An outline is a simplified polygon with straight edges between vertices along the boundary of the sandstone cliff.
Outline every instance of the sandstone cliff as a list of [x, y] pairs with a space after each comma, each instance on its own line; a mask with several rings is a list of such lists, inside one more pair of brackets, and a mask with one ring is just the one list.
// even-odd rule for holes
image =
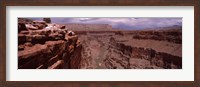
[[21, 21], [24, 19], [20, 19], [20, 21], [18, 21], [18, 31], [19, 29], [18, 38], [18, 68], [21, 69], [65, 69], [73, 69], [80, 68], [81, 54], [82, 46], [79, 41], [77, 35], [71, 35], [69, 31], [62, 26], [64, 25], [53, 24], [47, 23], [43, 21], [34, 21], [36, 22], [30, 21], [31, 22]]

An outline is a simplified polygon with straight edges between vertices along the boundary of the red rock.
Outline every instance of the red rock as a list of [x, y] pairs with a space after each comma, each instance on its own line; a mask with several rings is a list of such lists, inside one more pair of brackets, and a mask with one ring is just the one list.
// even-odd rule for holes
[[[67, 34], [65, 33], [69, 30], [65, 29], [65, 25], [52, 24], [48, 24], [49, 26], [47, 27], [47, 23], [43, 21], [35, 21], [33, 22], [27, 23], [23, 23], [25, 28], [27, 28], [27, 30], [21, 30], [18, 35], [18, 68], [21, 69], [48, 69], [46, 68], [55, 69], [60, 69], [65, 67], [72, 68], [80, 68], [80, 64], [79, 64], [81, 60], [80, 53], [81, 55], [81, 49], [79, 49], [81, 46], [80, 41], [77, 42], [78, 38], [79, 37], [72, 32]], [[67, 38], [67, 41], [63, 39]], [[73, 52], [79, 52], [78, 54]], [[21, 28], [20, 23], [19, 26]], [[68, 66], [63, 66], [66, 65]]]
[[49, 42], [45, 42], [47, 43], [43, 45], [37, 44], [31, 47], [27, 48], [24, 50], [18, 52], [18, 64], [19, 68], [36, 68], [41, 65], [45, 65], [49, 59], [50, 60], [53, 57], [59, 54], [59, 58], [61, 54], [59, 53], [63, 53], [63, 52], [65, 48], [65, 46], [64, 41], [47, 41]]

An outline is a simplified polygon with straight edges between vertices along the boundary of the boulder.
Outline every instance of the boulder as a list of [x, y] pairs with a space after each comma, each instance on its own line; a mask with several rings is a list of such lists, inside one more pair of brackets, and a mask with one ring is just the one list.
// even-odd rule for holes
[[71, 42], [75, 42], [76, 43], [78, 39], [78, 36], [76, 35], [72, 36], [68, 36], [66, 33], [65, 38], [65, 40], [69, 41], [71, 44]]
[[74, 36], [76, 34], [74, 32], [70, 31], [67, 32], [68, 36]]
[[43, 22], [44, 21], [47, 23], [51, 23], [51, 19], [49, 18], [43, 18]]

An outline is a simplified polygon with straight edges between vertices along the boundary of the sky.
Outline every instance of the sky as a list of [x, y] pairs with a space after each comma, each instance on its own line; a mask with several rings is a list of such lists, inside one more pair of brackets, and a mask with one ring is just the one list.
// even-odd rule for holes
[[[174, 25], [182, 26], [182, 18], [129, 18], [131, 17], [125, 18], [111, 18], [113, 17], [107, 18], [61, 18], [57, 17], [59, 18], [51, 18], [52, 23], [57, 23], [62, 24], [73, 23], [90, 24], [109, 24], [113, 26], [113, 28], [128, 29], [141, 29], [154, 28], [167, 27], [176, 26]], [[32, 18], [30, 19], [37, 20], [42, 20], [42, 18]]]

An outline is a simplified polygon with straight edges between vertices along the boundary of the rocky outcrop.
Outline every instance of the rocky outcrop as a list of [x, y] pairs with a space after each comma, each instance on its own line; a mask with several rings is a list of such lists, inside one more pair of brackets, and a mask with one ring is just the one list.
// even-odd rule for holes
[[51, 19], [49, 18], [43, 18], [43, 22], [44, 21], [47, 23], [51, 23]]
[[[73, 69], [80, 68], [81, 55], [82, 45], [81, 45], [77, 35], [70, 35], [67, 29], [61, 29], [61, 28], [57, 23], [56, 25], [58, 26], [52, 26], [56, 24], [48, 24], [48, 26], [46, 26], [42, 29], [38, 30], [33, 30], [29, 29], [20, 31], [18, 35], [18, 68], [21, 69], [65, 69], [65, 68], [69, 69]], [[27, 24], [25, 23], [24, 23], [25, 25]], [[48, 27], [50, 28], [45, 28]]]

